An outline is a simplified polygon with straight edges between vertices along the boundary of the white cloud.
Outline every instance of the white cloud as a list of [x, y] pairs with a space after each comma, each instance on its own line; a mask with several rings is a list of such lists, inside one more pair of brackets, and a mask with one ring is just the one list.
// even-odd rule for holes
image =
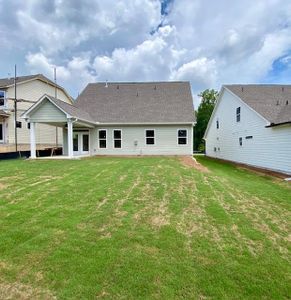
[[41, 73], [45, 75], [49, 78], [53, 78], [54, 68], [56, 68], [57, 78], [57, 82], [65, 87], [70, 84], [74, 83], [76, 92], [80, 92], [88, 83], [96, 81], [96, 77], [89, 72], [90, 64], [88, 58], [84, 57], [75, 57], [65, 66], [61, 66], [53, 64], [52, 61], [41, 53], [37, 53], [33, 54], [29, 53], [26, 57], [27, 64], [32, 73]]
[[[242, 82], [260, 82], [271, 72], [275, 61], [281, 58], [291, 56], [291, 2], [287, 0], [254, 0], [235, 1], [223, 0], [219, 1], [203, 0], [173, 0], [166, 16], [161, 15], [161, 0], [92, 0], [76, 1], [45, 0], [41, 1], [33, 0], [22, 1], [1, 1], [0, 18], [0, 30], [4, 44], [0, 51], [3, 57], [8, 57], [10, 52], [20, 60], [25, 58], [27, 72], [41, 72], [52, 77], [54, 64], [58, 69], [58, 78], [75, 96], [87, 82], [99, 80], [119, 81], [152, 80], [191, 80], [194, 97], [204, 88], [219, 88], [222, 83]], [[290, 75], [290, 64], [286, 64]], [[279, 76], [289, 74], [287, 70]], [[5, 70], [5, 75], [10, 70]], [[13, 43], [16, 39], [18, 44]]]
[[216, 63], [214, 59], [209, 60], [205, 57], [200, 57], [202, 58], [195, 59], [189, 62], [182, 65], [182, 66], [172, 73], [171, 79], [176, 80], [192, 80], [192, 87], [196, 89], [205, 89], [212, 86], [216, 84], [217, 76]]

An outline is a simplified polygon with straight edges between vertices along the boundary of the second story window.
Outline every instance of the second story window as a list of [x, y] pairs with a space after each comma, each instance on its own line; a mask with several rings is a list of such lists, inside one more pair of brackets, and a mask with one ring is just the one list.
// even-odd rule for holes
[[1, 90], [0, 91], [0, 107], [3, 106], [5, 106], [5, 91]]
[[240, 122], [241, 118], [241, 107], [238, 107], [236, 110], [236, 122]]

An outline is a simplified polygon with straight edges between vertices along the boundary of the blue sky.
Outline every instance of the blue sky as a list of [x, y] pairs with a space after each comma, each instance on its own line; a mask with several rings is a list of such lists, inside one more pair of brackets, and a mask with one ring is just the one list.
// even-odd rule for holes
[[57, 67], [58, 81], [75, 97], [89, 82], [104, 81], [144, 81], [167, 80], [187, 80], [191, 82], [195, 105], [199, 102], [197, 94], [205, 88], [218, 88], [225, 83], [291, 83], [291, 0], [250, 0], [238, 1], [222, 0], [218, 1], [208, 0], [47, 0], [6, 1], [0, 0], [1, 67], [0, 76], [5, 77], [12, 73], [16, 62], [19, 75], [42, 73], [51, 78], [53, 77], [53, 68]]

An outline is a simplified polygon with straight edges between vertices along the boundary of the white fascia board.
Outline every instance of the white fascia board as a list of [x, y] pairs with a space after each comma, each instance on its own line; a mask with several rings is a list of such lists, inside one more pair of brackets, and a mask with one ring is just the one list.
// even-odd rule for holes
[[215, 114], [218, 106], [221, 100], [224, 90], [224, 88], [226, 87], [222, 86], [219, 93], [219, 96], [216, 103], [210, 118], [208, 123], [207, 126], [206, 130], [204, 134], [203, 139], [206, 140], [206, 137], [209, 130], [209, 128], [211, 124]]

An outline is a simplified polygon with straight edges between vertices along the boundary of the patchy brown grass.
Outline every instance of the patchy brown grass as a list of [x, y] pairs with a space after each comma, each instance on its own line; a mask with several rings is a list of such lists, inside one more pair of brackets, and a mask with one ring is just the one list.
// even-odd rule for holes
[[36, 288], [30, 285], [24, 284], [18, 282], [10, 283], [2, 283], [4, 282], [0, 283], [0, 295], [1, 299], [9, 300], [13, 300], [17, 299], [22, 300], [32, 300], [30, 299], [48, 300], [57, 299], [50, 290]]

